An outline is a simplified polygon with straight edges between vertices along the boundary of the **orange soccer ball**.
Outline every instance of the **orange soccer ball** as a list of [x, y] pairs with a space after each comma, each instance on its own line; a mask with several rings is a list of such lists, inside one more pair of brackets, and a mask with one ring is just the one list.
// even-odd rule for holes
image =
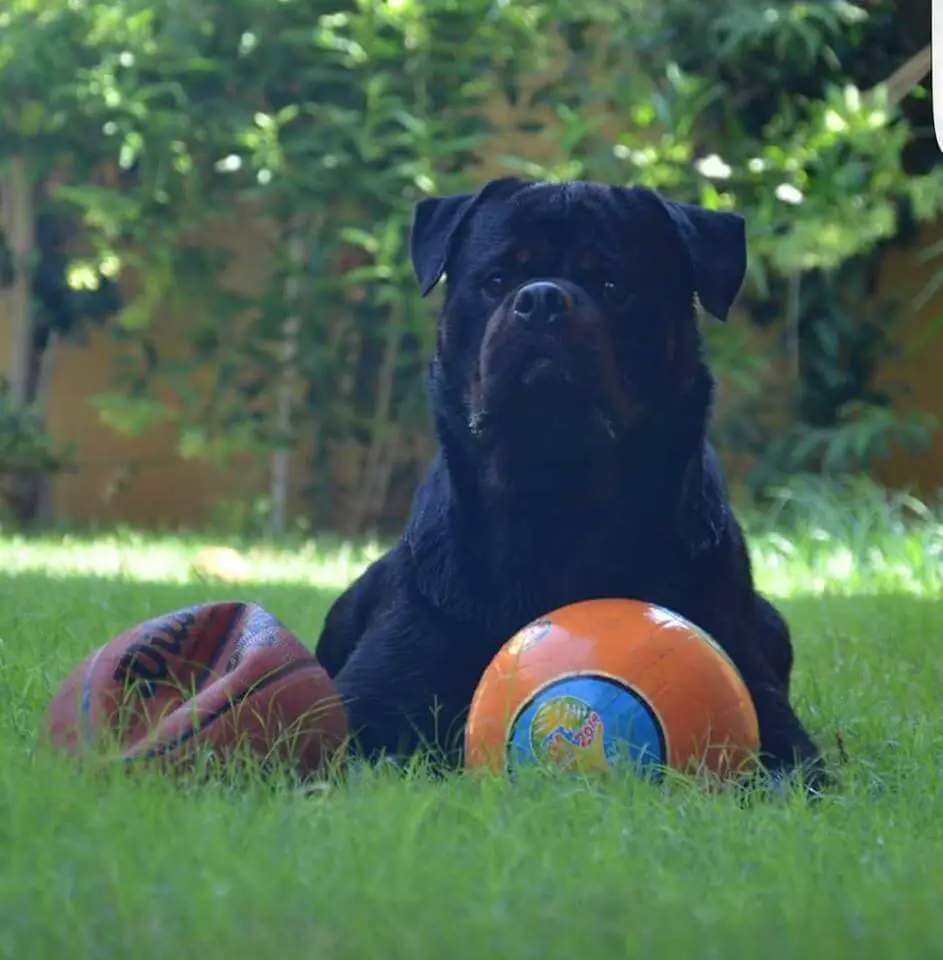
[[583, 772], [602, 771], [626, 764], [656, 779], [665, 766], [688, 772], [700, 769], [724, 778], [750, 769], [759, 746], [758, 723], [752, 699], [736, 667], [711, 637], [682, 617], [663, 608], [636, 600], [601, 599], [581, 602], [558, 609], [522, 628], [502, 647], [482, 676], [471, 705], [465, 736], [465, 766], [503, 771], [522, 763], [550, 762]]

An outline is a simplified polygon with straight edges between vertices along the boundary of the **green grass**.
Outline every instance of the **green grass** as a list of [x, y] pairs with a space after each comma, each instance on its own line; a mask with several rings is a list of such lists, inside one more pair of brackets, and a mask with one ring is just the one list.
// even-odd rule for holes
[[[778, 518], [751, 518], [758, 578], [778, 599], [792, 624], [797, 646], [796, 702], [838, 769], [839, 785], [822, 803], [810, 806], [796, 796], [741, 806], [730, 796], [706, 796], [692, 786], [655, 787], [624, 778], [605, 782], [533, 777], [517, 784], [459, 777], [444, 782], [365, 771], [346, 783], [305, 795], [284, 784], [176, 786], [158, 778], [81, 774], [69, 762], [34, 750], [37, 722], [57, 682], [89, 650], [136, 621], [191, 602], [237, 596], [259, 601], [312, 644], [330, 600], [372, 552], [296, 546], [283, 553], [258, 545], [247, 552], [253, 581], [237, 586], [202, 581], [189, 569], [199, 538], [149, 538], [125, 534], [64, 540], [0, 539], [0, 956], [15, 958], [335, 958], [347, 960], [621, 957], [750, 958], [939, 957], [943, 936], [943, 780], [938, 759], [943, 755], [943, 655], [943, 524], [938, 514], [861, 489], [854, 504], [805, 489]], [[838, 765], [835, 734], [840, 731], [850, 759]]]

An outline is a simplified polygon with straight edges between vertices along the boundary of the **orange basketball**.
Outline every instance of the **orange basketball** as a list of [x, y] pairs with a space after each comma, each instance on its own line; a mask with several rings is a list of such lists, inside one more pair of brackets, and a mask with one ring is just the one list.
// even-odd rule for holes
[[723, 777], [749, 770], [759, 746], [758, 723], [752, 699], [738, 671], [716, 642], [684, 618], [664, 608], [634, 600], [600, 598], [563, 607], [525, 626], [504, 645], [484, 673], [471, 704], [465, 737], [465, 766], [502, 771], [521, 763], [550, 762], [586, 773], [626, 765], [657, 779], [665, 766], [688, 772], [697, 769]]
[[105, 740], [126, 761], [153, 761], [179, 769], [187, 767], [202, 750], [225, 758], [245, 748], [261, 759], [282, 758], [304, 774], [316, 772], [347, 737], [346, 715], [332, 682], [313, 654], [270, 613], [253, 603], [216, 602], [174, 611], [131, 628], [93, 652], [65, 678], [52, 698], [45, 719], [45, 731], [52, 746], [78, 754]]

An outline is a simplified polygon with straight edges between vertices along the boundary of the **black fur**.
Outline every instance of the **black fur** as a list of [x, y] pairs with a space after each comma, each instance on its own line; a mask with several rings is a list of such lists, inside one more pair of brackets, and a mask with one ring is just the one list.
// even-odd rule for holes
[[[424, 294], [445, 274], [448, 286], [429, 383], [439, 451], [418, 491], [404, 536], [335, 602], [316, 651], [344, 697], [359, 746], [368, 755], [409, 753], [421, 745], [438, 747], [450, 762], [460, 762], [463, 720], [481, 673], [502, 644], [526, 622], [555, 608], [591, 597], [633, 597], [668, 606], [701, 626], [720, 642], [739, 668], [756, 702], [765, 764], [782, 773], [802, 764], [809, 776], [824, 778], [818, 752], [788, 703], [792, 651], [788, 628], [772, 605], [756, 593], [742, 531], [731, 512], [722, 474], [706, 435], [714, 391], [695, 314], [695, 301], [724, 321], [747, 270], [744, 225], [740, 216], [669, 203], [650, 190], [583, 183], [545, 184], [503, 178], [474, 195], [425, 199], [416, 207], [411, 256]], [[550, 281], [552, 288], [526, 287], [535, 280]]]

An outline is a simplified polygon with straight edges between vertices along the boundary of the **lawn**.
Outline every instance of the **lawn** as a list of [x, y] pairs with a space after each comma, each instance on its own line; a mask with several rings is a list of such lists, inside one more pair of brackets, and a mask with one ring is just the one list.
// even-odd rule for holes
[[[943, 656], [943, 527], [940, 516], [865, 491], [855, 503], [808, 497], [781, 517], [751, 524], [758, 579], [778, 600], [793, 625], [797, 648], [796, 705], [836, 766], [840, 783], [824, 801], [810, 806], [798, 797], [744, 805], [682, 785], [658, 787], [630, 780], [525, 779], [521, 784], [457, 777], [444, 783], [371, 771], [317, 793], [251, 783], [187, 788], [157, 779], [82, 776], [67, 761], [33, 750], [37, 722], [55, 685], [92, 647], [137, 621], [184, 604], [234, 596], [258, 600], [311, 644], [331, 599], [371, 553], [329, 544], [247, 549], [250, 580], [236, 585], [209, 580], [191, 566], [200, 539], [132, 535], [29, 540], [0, 537], [0, 956], [14, 958], [263, 958], [308, 960], [669, 957], [692, 958], [940, 957], [943, 946], [943, 731]], [[838, 733], [849, 756], [839, 763]]]

